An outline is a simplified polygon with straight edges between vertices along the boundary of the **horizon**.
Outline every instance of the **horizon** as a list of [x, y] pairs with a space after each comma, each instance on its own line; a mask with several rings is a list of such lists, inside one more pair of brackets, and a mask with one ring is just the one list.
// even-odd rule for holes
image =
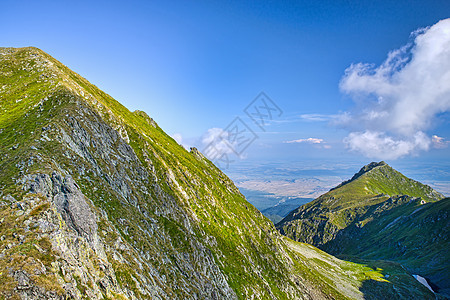
[[[236, 183], [243, 174], [263, 182], [273, 177], [277, 167], [291, 168], [290, 179], [317, 177], [325, 164], [339, 177], [347, 176], [353, 169], [374, 161], [383, 160], [410, 178], [429, 184], [448, 196], [450, 188], [450, 154], [448, 150], [450, 135], [450, 92], [445, 80], [450, 64], [450, 56], [443, 51], [450, 43], [450, 20], [444, 11], [450, 11], [450, 2], [436, 1], [425, 4], [418, 1], [374, 4], [368, 2], [339, 4], [329, 1], [314, 3], [303, 1], [289, 4], [217, 3], [174, 4], [134, 1], [124, 4], [117, 2], [92, 4], [84, 1], [62, 5], [49, 1], [39, 3], [6, 1], [0, 13], [0, 47], [35, 46], [48, 53], [115, 98], [130, 110], [143, 110], [159, 124], [161, 128], [186, 148], [194, 146], [204, 153], [212, 143], [219, 156], [226, 154], [229, 164], [217, 163]], [[261, 124], [248, 109], [252, 103], [258, 103], [261, 91], [275, 113]], [[246, 125], [249, 142], [242, 145], [229, 140], [230, 132], [226, 129]], [[426, 60], [431, 54], [440, 49], [440, 53]], [[304, 176], [299, 171], [314, 170]]]

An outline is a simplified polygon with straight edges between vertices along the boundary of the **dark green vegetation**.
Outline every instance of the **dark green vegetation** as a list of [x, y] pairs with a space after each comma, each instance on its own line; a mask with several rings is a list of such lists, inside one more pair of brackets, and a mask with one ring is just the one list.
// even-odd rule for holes
[[277, 228], [285, 235], [295, 240], [310, 243], [334, 255], [350, 260], [364, 259], [393, 261], [401, 264], [410, 272], [427, 278], [440, 294], [449, 296], [450, 278], [448, 270], [450, 266], [449, 243], [450, 224], [449, 219], [450, 199], [446, 198], [429, 187], [406, 177], [383, 162], [370, 164], [362, 168], [351, 180], [347, 181], [311, 202], [298, 208], [277, 224]]
[[270, 221], [248, 202], [225, 175], [195, 149], [188, 152], [162, 131], [154, 121], [143, 112], [131, 112], [83, 78], [37, 48], [0, 48], [0, 187], [0, 299], [289, 299], [344, 299], [389, 297], [394, 294], [404, 298], [432, 299], [434, 295], [396, 264], [346, 262], [329, 255], [312, 246], [292, 241], [280, 235]]

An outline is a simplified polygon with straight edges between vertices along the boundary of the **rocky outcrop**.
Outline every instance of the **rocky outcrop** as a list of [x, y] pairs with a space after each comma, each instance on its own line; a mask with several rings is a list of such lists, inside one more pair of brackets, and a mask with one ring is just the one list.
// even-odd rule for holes
[[50, 176], [45, 174], [35, 174], [24, 177], [24, 189], [29, 191], [30, 193], [41, 194], [49, 198], [56, 207], [56, 209], [69, 228], [77, 232], [79, 236], [86, 238], [89, 242], [93, 243], [97, 236], [97, 219], [95, 215], [92, 211], [88, 203], [86, 198], [80, 190], [78, 186], [70, 176], [64, 178], [59, 174], [55, 172]]

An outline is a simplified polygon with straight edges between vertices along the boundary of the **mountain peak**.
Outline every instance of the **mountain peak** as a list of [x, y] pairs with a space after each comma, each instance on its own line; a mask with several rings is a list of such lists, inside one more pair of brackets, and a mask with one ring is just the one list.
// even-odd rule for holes
[[362, 175], [369, 172], [377, 167], [388, 166], [388, 164], [383, 161], [379, 161], [381, 162], [372, 162], [362, 167], [359, 172], [354, 175], [350, 180], [351, 181], [352, 181], [356, 179]]
[[364, 166], [356, 173], [355, 173], [351, 179], [344, 181], [337, 186], [329, 190], [331, 191], [335, 190], [349, 183], [354, 181], [359, 178], [363, 175], [377, 168], [387, 166], [389, 167], [389, 165], [383, 161], [379, 161], [381, 162], [372, 162]]

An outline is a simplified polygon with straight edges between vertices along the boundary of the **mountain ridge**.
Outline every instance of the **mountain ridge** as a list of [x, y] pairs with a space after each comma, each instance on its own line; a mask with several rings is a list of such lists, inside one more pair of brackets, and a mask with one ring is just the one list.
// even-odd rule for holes
[[[350, 263], [332, 257], [311, 246], [291, 241], [279, 234], [271, 222], [246, 200], [228, 177], [195, 149], [188, 152], [162, 130], [146, 113], [139, 111], [131, 112], [114, 99], [38, 48], [0, 48], [0, 150], [3, 154], [0, 159], [0, 295], [5, 298], [38, 299], [203, 299], [315, 299], [376, 297], [380, 285], [386, 295], [398, 292], [405, 299], [413, 295], [431, 299], [433, 295], [397, 265], [382, 266]], [[332, 266], [332, 274], [322, 266]], [[390, 280], [385, 279], [386, 271], [391, 274]]]
[[352, 177], [352, 178], [348, 180], [343, 182], [337, 186], [329, 190], [334, 190], [338, 188], [355, 180], [366, 173], [377, 167], [381, 167], [387, 165], [384, 161], [382, 161], [378, 163], [376, 162], [372, 162], [362, 167], [359, 172], [355, 173]]

